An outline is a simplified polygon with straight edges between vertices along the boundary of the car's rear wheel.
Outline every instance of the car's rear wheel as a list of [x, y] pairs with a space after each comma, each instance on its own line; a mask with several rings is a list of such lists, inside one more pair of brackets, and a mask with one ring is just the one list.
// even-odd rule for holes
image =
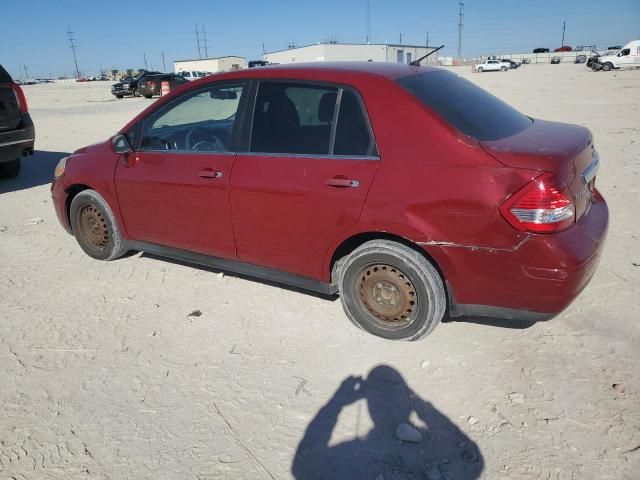
[[505, 72], [505, 70], [506, 72], [508, 68], [506, 66], [502, 66], [501, 69], [501, 71]]
[[339, 276], [339, 287], [342, 305], [347, 316], [355, 325], [375, 335], [391, 340], [416, 340], [429, 334], [440, 322], [446, 310], [446, 297], [443, 282], [434, 266], [420, 253], [402, 244], [386, 240], [376, 240], [367, 242], [352, 252], [343, 263]]
[[604, 71], [608, 71], [612, 70], [613, 66], [614, 65], [610, 62], [607, 62], [603, 64], [602, 69]]
[[111, 209], [102, 196], [93, 190], [84, 190], [73, 198], [70, 208], [70, 223], [76, 239], [83, 250], [91, 257], [101, 260], [113, 260], [125, 254], [127, 250], [122, 239], [118, 225]]
[[139, 95], [136, 88], [132, 89], [132, 93], [131, 91], [133, 97], [138, 97]]
[[5, 179], [18, 177], [21, 169], [21, 158], [19, 157], [12, 161], [0, 163], [0, 178], [5, 178]]

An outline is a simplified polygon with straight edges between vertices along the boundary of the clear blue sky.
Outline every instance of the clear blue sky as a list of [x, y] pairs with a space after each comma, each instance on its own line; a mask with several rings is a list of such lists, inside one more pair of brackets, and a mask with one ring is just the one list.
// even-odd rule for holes
[[[284, 49], [290, 41], [300, 46], [332, 38], [342, 42], [364, 42], [366, 33], [366, 0], [271, 1], [267, 0], [153, 0], [149, 1], [129, 0], [0, 0], [0, 63], [18, 78], [19, 63], [28, 65], [30, 77], [72, 74], [74, 66], [66, 35], [68, 23], [75, 34], [80, 69], [83, 74], [95, 74], [101, 68], [143, 68], [145, 54], [150, 68], [162, 69], [161, 51], [165, 52], [167, 70], [172, 70], [172, 60], [197, 57], [195, 24], [204, 24], [207, 30], [209, 56], [238, 55], [253, 59], [260, 59], [263, 42], [267, 52]], [[527, 52], [536, 47], [560, 47], [563, 20], [567, 22], [565, 44], [609, 46], [640, 38], [640, 0], [466, 0], [463, 36], [463, 55], [469, 57], [485, 53]], [[370, 0], [373, 42], [398, 42], [402, 32], [403, 43], [424, 44], [428, 30], [430, 45], [446, 44], [445, 53], [453, 56], [457, 50], [458, 3], [454, 0]]]

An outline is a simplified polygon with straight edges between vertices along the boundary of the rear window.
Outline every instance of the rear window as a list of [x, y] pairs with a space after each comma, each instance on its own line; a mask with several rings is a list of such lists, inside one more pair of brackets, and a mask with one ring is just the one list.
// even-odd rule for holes
[[10, 83], [12, 82], [12, 78], [11, 77], [1, 65], [0, 66], [0, 83]]
[[443, 70], [437, 70], [400, 78], [395, 81], [418, 98], [421, 102], [441, 116], [446, 121], [462, 133], [481, 141], [486, 140], [494, 140], [511, 136], [531, 126], [532, 120], [481, 88], [453, 73]]

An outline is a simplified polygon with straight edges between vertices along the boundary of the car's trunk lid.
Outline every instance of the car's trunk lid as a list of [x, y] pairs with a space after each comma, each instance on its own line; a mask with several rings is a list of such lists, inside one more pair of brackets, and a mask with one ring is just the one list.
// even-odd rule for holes
[[497, 140], [479, 142], [482, 148], [499, 161], [509, 167], [532, 169], [551, 172], [557, 175], [568, 185], [576, 205], [576, 219], [578, 219], [587, 211], [590, 204], [599, 160], [592, 142], [592, 136], [588, 129], [580, 126], [535, 119], [530, 127], [512, 136]]

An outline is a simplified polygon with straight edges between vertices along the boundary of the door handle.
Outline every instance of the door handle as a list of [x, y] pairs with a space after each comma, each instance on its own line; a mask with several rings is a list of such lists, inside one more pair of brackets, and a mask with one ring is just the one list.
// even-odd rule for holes
[[206, 169], [199, 171], [198, 175], [199, 177], [208, 178], [213, 178], [215, 179], [223, 177], [223, 173], [220, 171], [215, 171], [212, 169]]
[[349, 188], [347, 187], [355, 188], [359, 187], [359, 180], [350, 179], [343, 177], [333, 177], [325, 181], [326, 185], [333, 187], [344, 188]]

